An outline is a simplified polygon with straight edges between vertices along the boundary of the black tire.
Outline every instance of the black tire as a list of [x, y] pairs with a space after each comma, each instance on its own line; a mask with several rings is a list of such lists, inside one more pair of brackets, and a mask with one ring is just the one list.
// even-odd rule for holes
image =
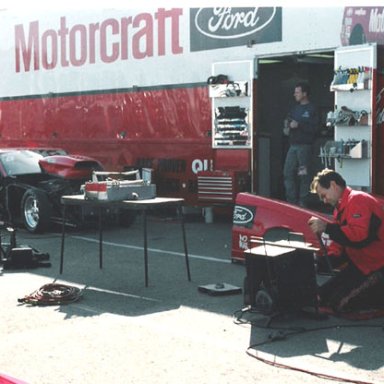
[[52, 209], [51, 205], [46, 194], [42, 191], [37, 190], [29, 189], [24, 194], [21, 201], [21, 213], [22, 221], [25, 227], [29, 232], [34, 233], [38, 233], [43, 231], [49, 225]]
[[131, 226], [135, 221], [137, 214], [137, 212], [133, 210], [125, 210], [123, 209], [118, 212], [118, 222], [120, 226], [127, 228]]
[[263, 288], [261, 288], [261, 289], [257, 291], [255, 299], [256, 303], [255, 302], [256, 307], [262, 314], [266, 315], [270, 315], [275, 312], [276, 308], [275, 309], [275, 304], [273, 298], [271, 294], [267, 289]]

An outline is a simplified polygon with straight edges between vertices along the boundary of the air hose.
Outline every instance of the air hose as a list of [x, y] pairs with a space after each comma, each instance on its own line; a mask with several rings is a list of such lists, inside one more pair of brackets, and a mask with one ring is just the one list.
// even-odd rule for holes
[[22, 298], [18, 299], [18, 302], [27, 304], [44, 306], [49, 305], [55, 305], [66, 304], [74, 302], [80, 299], [81, 295], [81, 291], [80, 288], [75, 287], [63, 284], [50, 283], [44, 285], [30, 294]]

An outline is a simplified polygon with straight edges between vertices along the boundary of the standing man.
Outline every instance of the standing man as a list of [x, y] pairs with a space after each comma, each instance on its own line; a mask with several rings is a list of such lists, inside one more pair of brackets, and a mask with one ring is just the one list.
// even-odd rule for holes
[[324, 203], [334, 206], [334, 223], [328, 223], [316, 217], [310, 217], [308, 224], [313, 232], [320, 235], [323, 233], [327, 233], [332, 243], [327, 247], [329, 256], [336, 257], [342, 261], [347, 260], [347, 265], [337, 275], [331, 278], [324, 285], [319, 288], [320, 304], [330, 306], [336, 311], [347, 311], [384, 304], [384, 208], [383, 203], [367, 193], [350, 189], [340, 174], [330, 169], [324, 169], [315, 176], [311, 185], [311, 191], [316, 193]]
[[297, 103], [290, 112], [285, 122], [285, 126], [284, 133], [289, 135], [289, 148], [286, 156], [283, 173], [286, 197], [287, 201], [292, 204], [297, 204], [304, 207], [306, 206], [311, 180], [311, 164], [313, 145], [316, 138], [316, 134], [318, 127], [318, 114], [316, 108], [309, 100], [310, 88], [308, 84], [304, 82], [300, 82], [295, 86], [294, 97]]

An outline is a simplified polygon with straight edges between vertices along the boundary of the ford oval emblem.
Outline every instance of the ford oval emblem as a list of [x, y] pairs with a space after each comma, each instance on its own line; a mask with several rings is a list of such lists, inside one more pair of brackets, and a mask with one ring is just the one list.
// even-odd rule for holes
[[240, 225], [246, 225], [253, 222], [254, 216], [254, 212], [250, 209], [246, 207], [237, 205], [234, 207], [233, 220], [233, 224]]
[[235, 8], [229, 7], [217, 7], [213, 8], [200, 8], [196, 13], [194, 22], [197, 29], [202, 34], [215, 39], [234, 39], [250, 35], [263, 29], [269, 25], [273, 19], [276, 13], [276, 7]]

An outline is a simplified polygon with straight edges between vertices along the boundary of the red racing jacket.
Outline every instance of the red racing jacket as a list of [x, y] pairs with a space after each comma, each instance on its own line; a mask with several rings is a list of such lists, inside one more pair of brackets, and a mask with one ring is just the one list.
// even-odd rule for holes
[[384, 205], [374, 197], [367, 193], [353, 190], [349, 187], [346, 187], [338, 204], [335, 208], [333, 215], [336, 222], [327, 224], [325, 231], [329, 236], [332, 241], [329, 248], [329, 254], [340, 254], [345, 253], [360, 271], [365, 275], [384, 267]]

